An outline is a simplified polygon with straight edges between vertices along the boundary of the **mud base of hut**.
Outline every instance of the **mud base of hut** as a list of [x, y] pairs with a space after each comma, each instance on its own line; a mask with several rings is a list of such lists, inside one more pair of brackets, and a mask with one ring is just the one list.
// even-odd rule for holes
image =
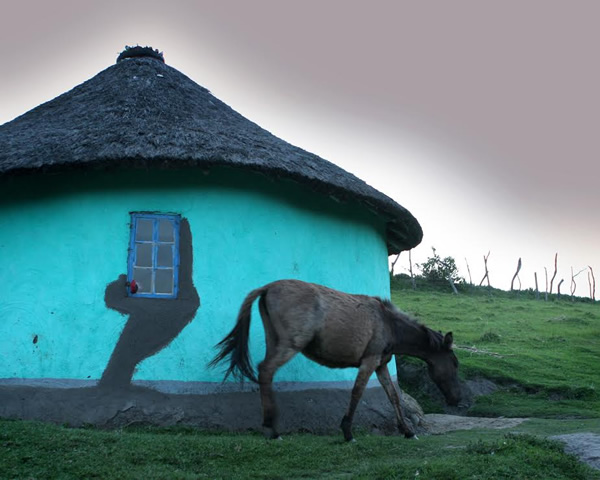
[[[26, 386], [6, 386], [0, 386], [0, 418], [35, 420], [77, 427], [91, 425], [101, 428], [120, 428], [136, 425], [151, 425], [162, 426], [185, 425], [208, 431], [253, 431], [262, 432], [261, 406], [258, 392], [248, 392], [205, 394], [170, 394], [143, 387], [135, 386], [125, 390], [107, 390], [96, 387], [78, 388], [50, 388]], [[311, 390], [276, 392], [280, 413], [280, 433], [305, 432], [319, 434], [334, 434], [340, 432], [339, 426], [350, 399], [350, 391], [345, 389], [318, 389]], [[354, 423], [357, 433], [361, 430], [384, 435], [398, 435], [393, 411], [382, 388], [369, 388], [365, 392], [356, 413]]]

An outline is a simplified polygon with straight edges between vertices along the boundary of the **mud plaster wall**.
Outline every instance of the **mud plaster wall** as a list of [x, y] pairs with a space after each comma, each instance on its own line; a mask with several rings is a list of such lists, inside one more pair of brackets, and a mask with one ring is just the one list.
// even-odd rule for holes
[[[221, 381], [221, 372], [204, 368], [214, 353], [212, 347], [232, 328], [242, 298], [253, 288], [280, 278], [299, 278], [351, 292], [390, 296], [384, 222], [357, 204], [340, 204], [291, 182], [272, 180], [264, 176], [232, 169], [214, 169], [209, 173], [182, 171], [99, 173], [76, 173], [2, 180], [0, 187], [0, 286], [2, 293], [0, 300], [0, 379], [100, 379], [128, 317], [107, 308], [104, 302], [105, 286], [126, 272], [130, 211], [176, 212], [189, 220], [194, 251], [193, 282], [202, 302], [195, 317], [167, 347], [138, 364], [133, 380]], [[355, 370], [327, 370], [299, 356], [278, 372], [277, 381], [333, 381], [354, 379]], [[254, 361], [262, 359], [264, 344], [261, 323], [255, 309], [251, 333], [251, 348]]]

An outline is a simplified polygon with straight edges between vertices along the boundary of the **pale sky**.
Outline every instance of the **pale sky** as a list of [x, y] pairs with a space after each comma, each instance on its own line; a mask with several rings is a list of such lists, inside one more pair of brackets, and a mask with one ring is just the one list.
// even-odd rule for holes
[[[523, 288], [532, 286], [535, 271], [544, 290], [544, 266], [552, 275], [554, 254], [558, 252], [558, 280], [565, 279], [561, 292], [568, 293], [571, 267], [577, 272], [591, 264], [600, 279], [600, 164], [598, 157], [600, 150], [600, 64], [598, 60], [600, 1], [497, 0], [403, 1], [304, 0], [300, 3], [275, 0], [245, 1], [66, 1], [0, 0], [0, 41], [3, 48], [0, 74], [0, 125], [82, 83], [114, 63], [124, 45], [149, 45], [164, 52], [166, 63], [190, 77], [241, 114], [281, 138], [343, 167], [409, 209], [421, 223], [425, 234], [422, 244], [413, 251], [413, 262], [424, 262], [435, 246], [440, 255], [454, 257], [462, 275], [468, 278], [467, 261], [475, 284], [484, 276], [483, 257], [488, 251], [491, 285], [508, 290], [519, 256], [524, 261], [520, 276]], [[589, 295], [586, 272], [577, 277], [577, 295]], [[395, 271], [406, 272], [409, 256], [403, 253]]]

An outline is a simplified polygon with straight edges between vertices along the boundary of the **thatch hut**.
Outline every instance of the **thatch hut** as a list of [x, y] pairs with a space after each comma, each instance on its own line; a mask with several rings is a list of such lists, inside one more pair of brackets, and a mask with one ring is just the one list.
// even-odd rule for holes
[[[279, 278], [298, 278], [350, 292], [389, 296], [388, 255], [412, 248], [421, 241], [422, 231], [416, 219], [401, 205], [334, 164], [279, 139], [231, 109], [204, 88], [165, 63], [158, 51], [138, 47], [124, 51], [117, 63], [64, 94], [0, 126], [0, 284], [3, 288], [0, 303], [1, 382], [58, 386], [91, 386], [100, 380], [110, 387], [127, 386], [130, 380], [163, 390], [182, 392], [221, 389], [221, 373], [205, 368], [216, 344], [232, 326], [241, 302], [248, 290]], [[277, 376], [283, 385], [352, 380], [354, 372], [327, 370], [298, 357]], [[261, 322], [254, 322], [251, 342], [255, 360], [263, 354]]]

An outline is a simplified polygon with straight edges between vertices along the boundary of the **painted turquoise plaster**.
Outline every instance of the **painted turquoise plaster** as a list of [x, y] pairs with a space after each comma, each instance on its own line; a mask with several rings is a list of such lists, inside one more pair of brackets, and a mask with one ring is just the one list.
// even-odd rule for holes
[[[0, 378], [25, 378], [98, 379], [106, 365], [127, 318], [106, 308], [103, 297], [105, 286], [126, 271], [130, 211], [177, 212], [190, 220], [194, 252], [193, 279], [202, 302], [195, 318], [170, 345], [138, 365], [134, 380], [222, 381], [222, 372], [205, 368], [215, 353], [213, 347], [233, 327], [239, 306], [249, 290], [280, 278], [295, 278], [323, 284], [345, 291], [390, 297], [384, 222], [358, 203], [338, 203], [291, 181], [275, 181], [259, 174], [224, 168], [203, 173], [196, 170], [182, 171], [99, 173], [79, 173], [10, 179], [0, 184], [0, 284], [3, 292], [0, 298]], [[354, 379], [354, 369], [334, 370], [321, 367], [299, 356], [279, 371], [276, 381], [329, 381]], [[251, 352], [256, 364], [265, 354], [262, 324], [255, 308], [251, 330]]]

